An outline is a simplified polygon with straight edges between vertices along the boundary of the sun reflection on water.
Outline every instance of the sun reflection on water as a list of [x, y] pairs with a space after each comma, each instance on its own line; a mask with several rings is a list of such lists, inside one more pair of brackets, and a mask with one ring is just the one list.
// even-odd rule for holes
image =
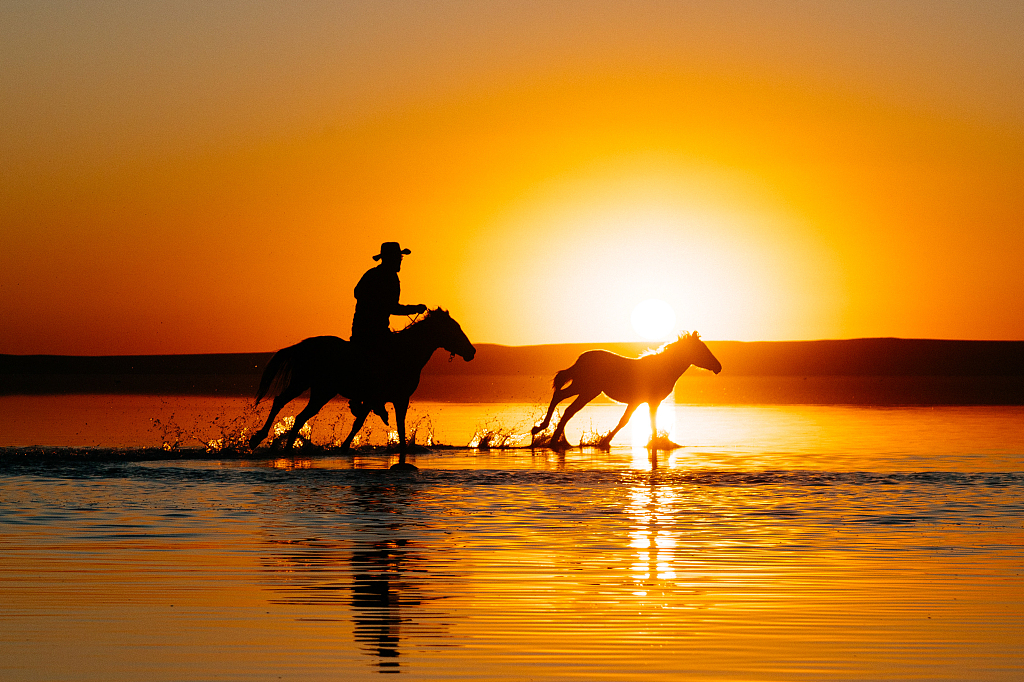
[[280, 457], [270, 461], [269, 466], [276, 469], [287, 470], [308, 469], [314, 467], [314, 461], [310, 458], [294, 458]]
[[630, 489], [630, 502], [626, 511], [632, 520], [629, 547], [637, 551], [630, 567], [633, 584], [637, 588], [632, 595], [643, 597], [656, 588], [663, 587], [659, 582], [675, 580], [677, 576], [675, 568], [677, 539], [676, 534], [668, 528], [672, 520], [671, 509], [677, 498], [675, 490], [663, 487], [638, 487]]

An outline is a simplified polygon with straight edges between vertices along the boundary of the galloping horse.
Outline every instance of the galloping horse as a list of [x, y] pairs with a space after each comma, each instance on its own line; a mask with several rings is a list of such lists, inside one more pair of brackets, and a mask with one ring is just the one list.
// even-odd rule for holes
[[[256, 399], [256, 405], [273, 388], [276, 396], [265, 425], [251, 437], [249, 444], [253, 449], [266, 438], [275, 417], [285, 405], [308, 389], [311, 395], [307, 406], [296, 416], [294, 424], [287, 435], [286, 446], [291, 448], [303, 425], [337, 394], [349, 399], [355, 422], [342, 447], [347, 449], [372, 408], [363, 398], [367, 392], [359, 379], [366, 374], [357, 365], [368, 361], [347, 341], [332, 335], [308, 338], [295, 345], [279, 350], [271, 359], [262, 376]], [[400, 445], [400, 465], [405, 466], [406, 446], [405, 419], [411, 395], [418, 386], [421, 371], [436, 349], [441, 348], [468, 361], [473, 359], [476, 351], [457, 322], [444, 310], [436, 309], [428, 312], [425, 317], [394, 334], [391, 346], [384, 354], [388, 363], [380, 372], [382, 384], [374, 391], [394, 406]]]
[[649, 406], [652, 440], [657, 436], [656, 415], [659, 404], [671, 393], [678, 378], [692, 365], [718, 373], [722, 370], [721, 364], [701, 340], [696, 331], [691, 334], [685, 334], [656, 351], [637, 358], [627, 358], [608, 351], [596, 350], [583, 352], [572, 366], [556, 373], [553, 382], [554, 394], [543, 422], [532, 429], [534, 436], [546, 429], [557, 405], [568, 397], [578, 396], [566, 409], [550, 439], [551, 447], [564, 447], [564, 428], [569, 419], [602, 392], [617, 402], [626, 403], [626, 410], [616, 427], [600, 440], [599, 447], [607, 447], [613, 438], [627, 423], [639, 404], [646, 402]]

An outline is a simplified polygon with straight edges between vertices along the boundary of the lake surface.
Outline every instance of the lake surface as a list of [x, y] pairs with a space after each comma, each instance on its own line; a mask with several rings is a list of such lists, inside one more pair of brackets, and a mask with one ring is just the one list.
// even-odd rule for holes
[[[224, 448], [261, 420], [242, 400], [191, 397], [59, 396], [0, 398], [0, 680], [349, 680], [395, 673], [413, 679], [531, 680], [1017, 680], [1024, 670], [1024, 408], [697, 407], [664, 404], [658, 422], [682, 448], [649, 455], [644, 415], [606, 451], [578, 447], [563, 454], [525, 448], [478, 450], [479, 439], [520, 445], [544, 406], [517, 404], [416, 404], [417, 440], [450, 445], [410, 457], [421, 471], [397, 476], [385, 470], [395, 458], [377, 447], [389, 438], [379, 421], [353, 456], [331, 449], [351, 421], [339, 403], [318, 418], [309, 436], [317, 448], [258, 452], [246, 458]], [[611, 429], [622, 408], [602, 403], [583, 410], [567, 433], [572, 441]]]

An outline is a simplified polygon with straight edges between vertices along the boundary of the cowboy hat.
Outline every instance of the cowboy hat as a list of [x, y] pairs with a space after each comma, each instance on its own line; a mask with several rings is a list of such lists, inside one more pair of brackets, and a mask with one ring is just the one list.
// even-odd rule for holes
[[404, 255], [408, 255], [412, 252], [407, 248], [402, 250], [398, 242], [386, 242], [381, 244], [380, 253], [373, 256], [373, 260], [379, 260], [383, 257]]

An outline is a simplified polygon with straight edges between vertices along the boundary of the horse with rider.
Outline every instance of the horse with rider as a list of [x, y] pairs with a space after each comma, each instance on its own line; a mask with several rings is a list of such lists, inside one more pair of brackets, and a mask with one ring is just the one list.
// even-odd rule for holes
[[[370, 412], [375, 412], [387, 423], [386, 402], [394, 406], [400, 449], [400, 460], [396, 467], [411, 468], [405, 461], [407, 450], [405, 420], [411, 396], [418, 386], [421, 371], [436, 349], [442, 348], [469, 361], [475, 356], [475, 349], [456, 321], [443, 309], [427, 310], [425, 305], [401, 305], [398, 274], [403, 257], [411, 252], [395, 242], [385, 242], [374, 259], [381, 262], [364, 274], [355, 288], [357, 301], [351, 342], [332, 336], [313, 337], [276, 352], [263, 372], [256, 398], [257, 405], [264, 396], [274, 395], [273, 405], [264, 426], [250, 438], [249, 445], [253, 449], [268, 436], [275, 417], [286, 404], [309, 389], [310, 401], [297, 416], [286, 436], [286, 447], [292, 447], [303, 425], [337, 394], [347, 398], [355, 421], [342, 447], [348, 448]], [[428, 314], [397, 333], [390, 330], [390, 316], [424, 313]]]

